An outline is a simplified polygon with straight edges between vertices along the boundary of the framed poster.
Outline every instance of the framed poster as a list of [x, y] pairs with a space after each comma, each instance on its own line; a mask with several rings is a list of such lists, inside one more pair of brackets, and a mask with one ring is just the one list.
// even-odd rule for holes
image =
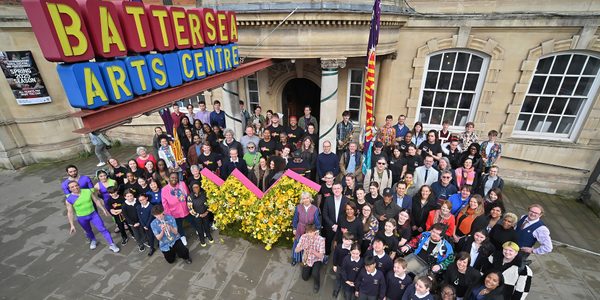
[[19, 105], [27, 105], [45, 103], [51, 102], [51, 98], [49, 95], [32, 55], [31, 51], [0, 51], [0, 66], [4, 74]]

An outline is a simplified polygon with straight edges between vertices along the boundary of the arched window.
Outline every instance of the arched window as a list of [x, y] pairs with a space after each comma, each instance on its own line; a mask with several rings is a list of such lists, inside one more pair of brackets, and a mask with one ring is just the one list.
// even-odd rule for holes
[[417, 119], [425, 124], [436, 125], [441, 125], [443, 121], [447, 120], [451, 126], [463, 126], [469, 121], [473, 120], [486, 72], [489, 59], [486, 55], [464, 50], [449, 50], [429, 55], [426, 65], [428, 66], [424, 76]]
[[528, 137], [549, 138], [571, 138], [581, 125], [586, 112], [591, 104], [598, 88], [598, 73], [600, 65], [600, 58], [591, 55], [579, 53], [560, 53], [538, 59], [537, 66], [515, 125], [515, 134]]

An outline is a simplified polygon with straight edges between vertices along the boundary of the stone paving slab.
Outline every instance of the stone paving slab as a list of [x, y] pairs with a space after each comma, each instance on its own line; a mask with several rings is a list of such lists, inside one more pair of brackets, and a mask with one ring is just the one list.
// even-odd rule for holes
[[[60, 299], [65, 300], [150, 299], [330, 299], [335, 279], [330, 265], [321, 270], [321, 292], [313, 294], [312, 279], [306, 282], [300, 279], [300, 266], [291, 267], [289, 263], [290, 250], [278, 248], [267, 251], [260, 245], [255, 245], [241, 239], [225, 237], [215, 233], [215, 243], [203, 249], [195, 236], [188, 238], [193, 263], [188, 265], [179, 260], [171, 266], [165, 262], [160, 252], [151, 257], [137, 251], [133, 239], [116, 254], [109, 251], [105, 242], [100, 236], [97, 250], [89, 250], [82, 231], [78, 226], [76, 235], [69, 236], [63, 197], [58, 185], [64, 173], [64, 163], [37, 165], [16, 171], [0, 171], [0, 281], [0, 299]], [[600, 257], [557, 245], [553, 253], [542, 256], [532, 256], [534, 276], [532, 290], [528, 299], [600, 299]], [[582, 204], [559, 197], [507, 187], [508, 209], [522, 215], [530, 203], [542, 201], [548, 212], [546, 221], [551, 229], [553, 239], [585, 248], [599, 244], [597, 237], [600, 233], [597, 217], [590, 214]], [[96, 168], [94, 158], [75, 160], [83, 174], [92, 174]], [[129, 147], [122, 147], [110, 150], [120, 161], [126, 161], [136, 149]], [[113, 221], [104, 218], [110, 229], [114, 229]], [[121, 242], [119, 234], [111, 234], [117, 243]]]

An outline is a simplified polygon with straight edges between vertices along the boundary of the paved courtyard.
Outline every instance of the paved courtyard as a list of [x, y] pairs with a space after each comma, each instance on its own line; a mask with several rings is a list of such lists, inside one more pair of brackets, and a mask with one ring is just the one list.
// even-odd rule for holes
[[[331, 299], [333, 276], [328, 268], [319, 294], [315, 296], [312, 291], [312, 283], [300, 280], [299, 267], [292, 268], [289, 263], [289, 249], [274, 249], [269, 251], [243, 240], [216, 235], [216, 243], [203, 249], [195, 238], [189, 242], [193, 262], [190, 266], [179, 261], [172, 265], [165, 263], [160, 252], [149, 258], [145, 253], [139, 253], [132, 241], [117, 254], [110, 252], [105, 242], [99, 237], [100, 246], [95, 250], [89, 250], [80, 226], [74, 236], [69, 236], [63, 195], [59, 187], [66, 163], [40, 164], [16, 171], [0, 170], [0, 299]], [[529, 299], [600, 299], [600, 256], [568, 246], [560, 246], [557, 242], [554, 253], [533, 259], [534, 280]], [[507, 187], [508, 205], [517, 214], [523, 214], [527, 205], [532, 202], [542, 203], [546, 209], [546, 219], [555, 241], [596, 252], [600, 252], [600, 220], [583, 205], [573, 200]], [[79, 167], [82, 174], [93, 174], [97, 160], [91, 157], [74, 161]], [[135, 151], [130, 146], [111, 150], [120, 161], [126, 161]], [[106, 219], [112, 231], [115, 225]]]

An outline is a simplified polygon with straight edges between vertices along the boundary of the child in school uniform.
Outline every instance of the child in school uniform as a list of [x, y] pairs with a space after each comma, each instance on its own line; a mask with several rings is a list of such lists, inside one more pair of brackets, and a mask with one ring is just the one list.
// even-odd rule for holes
[[139, 204], [136, 200], [134, 195], [134, 191], [130, 190], [125, 190], [125, 201], [123, 207], [123, 213], [125, 217], [126, 222], [133, 231], [133, 234], [137, 242], [139, 252], [143, 252], [145, 249], [144, 243], [145, 239], [145, 234], [139, 220], [137, 213], [137, 207]]
[[340, 274], [342, 281], [342, 286], [345, 300], [354, 300], [355, 285], [355, 281], [359, 273], [364, 267], [364, 262], [361, 256], [361, 247], [360, 243], [354, 243], [351, 247], [350, 254], [345, 257], [340, 267]]
[[149, 201], [147, 194], [141, 194], [138, 198], [139, 204], [136, 208], [139, 221], [142, 228], [145, 234], [147, 242], [146, 244], [149, 248], [148, 256], [152, 256], [155, 251], [155, 238], [150, 225], [154, 218], [151, 212], [153, 205]]
[[386, 276], [386, 284], [387, 288], [386, 295], [386, 300], [401, 300], [403, 295], [405, 291], [412, 283], [412, 278], [406, 274], [406, 270], [408, 263], [402, 258], [397, 258], [394, 262], [394, 266], [392, 271], [388, 272]]
[[298, 253], [304, 251], [302, 257], [303, 265], [301, 275], [303, 280], [306, 281], [312, 276], [314, 281], [313, 292], [318, 293], [320, 286], [320, 268], [322, 267], [325, 254], [325, 239], [318, 234], [314, 224], [307, 224], [305, 228], [305, 233], [300, 238], [295, 250]]
[[368, 253], [368, 256], [374, 257], [376, 264], [377, 269], [379, 269], [383, 274], [387, 274], [391, 270], [393, 269], [393, 261], [390, 256], [385, 253], [384, 245], [384, 241], [379, 238], [375, 237], [372, 244], [373, 249], [371, 253]]
[[398, 247], [399, 241], [396, 232], [396, 227], [397, 225], [394, 219], [390, 218], [385, 221], [384, 228], [383, 230], [379, 230], [376, 237], [382, 240], [384, 244], [384, 250], [387, 255], [389, 255], [392, 260], [394, 260]]
[[[124, 198], [119, 195], [119, 188], [115, 186], [111, 186], [106, 189], [110, 196], [108, 203], [109, 211], [115, 222], [116, 223], [122, 238], [121, 245], [126, 245], [128, 241], [128, 236], [125, 227], [125, 218], [122, 212], [122, 207], [124, 203]], [[132, 236], [133, 236], [133, 232], [131, 228], [127, 228]]]
[[403, 297], [402, 295], [402, 300], [435, 300], [434, 296], [429, 292], [433, 284], [432, 280], [426, 276], [421, 276], [416, 278], [415, 282], [408, 287], [405, 291]]
[[333, 297], [337, 298], [342, 285], [342, 281], [340, 272], [340, 268], [342, 263], [344, 259], [350, 252], [354, 237], [351, 233], [345, 232], [342, 236], [342, 242], [335, 247], [333, 255], [333, 270], [336, 275], [336, 279], [334, 284]]
[[360, 300], [377, 300], [385, 298], [386, 286], [385, 277], [381, 271], [376, 268], [376, 263], [374, 257], [370, 256], [365, 258], [365, 266], [358, 275], [355, 284], [355, 295]]

